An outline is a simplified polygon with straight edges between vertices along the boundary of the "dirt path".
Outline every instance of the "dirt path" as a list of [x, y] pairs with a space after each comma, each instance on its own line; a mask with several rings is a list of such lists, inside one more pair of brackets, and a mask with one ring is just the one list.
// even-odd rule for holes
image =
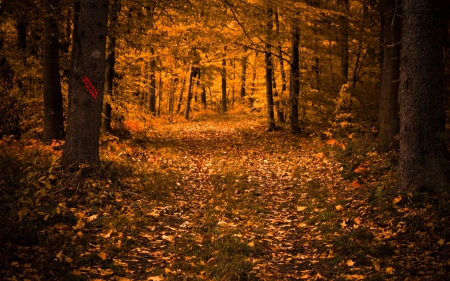
[[[283, 131], [270, 133], [266, 132], [260, 124], [256, 122], [245, 127], [203, 126], [193, 126], [180, 130], [176, 136], [162, 141], [182, 149], [182, 161], [185, 167], [182, 183], [183, 191], [178, 193], [176, 197], [178, 207], [181, 211], [173, 221], [177, 221], [189, 231], [194, 231], [207, 225], [213, 229], [220, 225], [231, 228], [250, 243], [258, 243], [262, 249], [261, 255], [253, 258], [255, 275], [262, 280], [292, 280], [316, 278], [321, 276], [336, 277], [333, 251], [330, 242], [325, 240], [318, 227], [323, 219], [327, 219], [327, 210], [333, 210], [337, 204], [333, 194], [337, 188], [350, 183], [343, 180], [340, 174], [341, 167], [339, 163], [326, 157], [313, 146], [311, 139], [301, 135], [294, 136]], [[221, 200], [219, 196], [230, 196], [222, 200], [223, 206], [231, 205], [231, 215], [225, 214], [226, 210], [211, 202]], [[253, 202], [248, 206], [234, 206], [232, 201], [239, 202], [244, 198]], [[218, 212], [205, 219], [205, 213], [212, 208]], [[206, 221], [212, 220], [214, 225]], [[314, 200], [327, 200], [321, 202]]]

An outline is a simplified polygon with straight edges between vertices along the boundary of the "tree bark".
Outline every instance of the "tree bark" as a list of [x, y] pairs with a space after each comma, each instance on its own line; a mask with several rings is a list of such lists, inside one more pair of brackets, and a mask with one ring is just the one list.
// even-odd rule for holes
[[[341, 38], [341, 68], [342, 84], [348, 83], [349, 56], [349, 41], [348, 43], [349, 35], [349, 24], [348, 15], [345, 15], [341, 16], [340, 34]], [[339, 0], [339, 2], [343, 7], [344, 12], [348, 14], [349, 8], [349, 0]]]
[[105, 73], [105, 55], [108, 17], [108, 0], [81, 0], [77, 27], [73, 34], [72, 67], [69, 82], [70, 86], [69, 97], [68, 120], [66, 140], [66, 145], [62, 157], [62, 163], [65, 165], [70, 165], [78, 163], [83, 163], [95, 167], [99, 166], [100, 162], [99, 151], [99, 142]]
[[444, 49], [448, 27], [448, 5], [446, 0], [403, 0], [402, 68], [399, 97], [400, 105], [400, 148], [398, 174], [398, 189], [406, 191], [417, 189], [439, 192], [446, 189], [450, 186], [447, 151], [443, 141], [443, 135], [445, 128], [445, 113], [443, 99], [445, 54]]
[[[247, 62], [248, 58], [246, 53], [244, 56], [241, 61], [241, 68], [242, 66], [241, 75], [241, 89], [240, 94], [241, 98], [244, 98], [246, 95], [246, 76], [247, 66]], [[246, 49], [244, 49], [245, 54], [246, 52]]]
[[[183, 96], [183, 90], [186, 83], [187, 78], [183, 78], [182, 80], [180, 92], [178, 103], [177, 109], [177, 113], [180, 113], [181, 109], [182, 100]], [[191, 70], [189, 67], [189, 74], [187, 75], [190, 75]]]
[[[113, 88], [114, 68], [116, 60], [115, 58], [116, 38], [116, 29], [115, 29], [117, 22], [119, 9], [119, 5], [118, 0], [112, 0], [110, 9], [111, 11], [109, 23], [109, 34], [108, 36], [106, 54], [107, 52], [106, 61], [104, 90], [104, 92], [110, 99], [112, 98]], [[106, 133], [111, 131], [111, 117], [112, 109], [110, 103], [104, 101], [103, 106], [103, 116], [102, 128], [101, 132]]]
[[156, 114], [156, 79], [155, 75], [156, 69], [156, 62], [153, 56], [155, 51], [151, 47], [151, 51], [152, 57], [150, 60], [150, 66], [149, 81], [150, 79], [149, 96], [147, 102], [147, 106], [151, 113], [154, 115]]
[[266, 84], [266, 95], [267, 113], [268, 131], [272, 131], [276, 130], [275, 118], [274, 113], [273, 85], [273, 72], [272, 68], [273, 64], [272, 59], [272, 52], [271, 50], [272, 46], [271, 41], [273, 25], [273, 11], [269, 1], [269, 6], [267, 11], [267, 15], [268, 19], [266, 26], [267, 39], [265, 47], [265, 66], [266, 78], [265, 76]]
[[189, 71], [188, 85], [187, 96], [186, 106], [185, 110], [185, 114], [184, 116], [186, 120], [189, 120], [190, 106], [190, 102], [192, 98], [192, 85], [194, 73], [194, 68], [191, 63], [191, 65]]
[[202, 83], [201, 101], [202, 104], [204, 109], [208, 108], [207, 107], [206, 91], [206, 87], [204, 83]]
[[379, 106], [379, 112], [378, 116], [380, 125], [379, 130], [378, 148], [380, 152], [385, 152], [391, 149], [394, 143], [394, 139], [399, 129], [398, 106], [398, 95], [400, 71], [401, 39], [401, 30], [402, 26], [401, 19], [401, 8], [396, 4], [401, 4], [399, 0], [382, 0], [382, 8], [384, 16], [384, 33], [383, 64], [381, 76], [381, 92]]
[[60, 0], [49, 0], [46, 6], [47, 17], [45, 19], [44, 27], [43, 50], [43, 77], [44, 99], [44, 127], [42, 136], [43, 142], [49, 142], [53, 139], [64, 139], [64, 127], [61, 85], [60, 81], [59, 44], [59, 33], [57, 16], [59, 15], [60, 7]]
[[226, 60], [225, 57], [222, 61], [221, 77], [221, 81], [222, 99], [221, 113], [223, 114], [227, 112], [227, 87], [226, 68]]
[[290, 128], [292, 133], [296, 133], [300, 132], [299, 124], [298, 120], [299, 116], [299, 106], [300, 84], [300, 70], [299, 55], [300, 33], [300, 28], [294, 25], [292, 26], [291, 43], [292, 44], [291, 71], [290, 76], [291, 74], [290, 109]]

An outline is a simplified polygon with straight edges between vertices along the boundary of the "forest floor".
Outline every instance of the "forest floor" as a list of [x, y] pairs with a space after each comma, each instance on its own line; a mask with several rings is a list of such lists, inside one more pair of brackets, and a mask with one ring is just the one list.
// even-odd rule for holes
[[45, 145], [38, 140], [17, 140], [5, 138], [0, 142], [0, 274], [6, 280], [419, 280], [450, 280], [450, 204], [430, 195], [417, 192], [399, 193], [395, 191], [395, 153], [380, 155], [374, 150], [373, 133], [368, 129], [333, 138], [307, 127], [302, 134], [293, 135], [284, 127], [274, 132], [267, 132], [264, 117], [248, 115], [201, 116], [189, 122], [159, 124], [146, 132], [146, 136], [135, 134], [128, 138], [120, 138], [110, 135], [101, 137], [102, 168], [94, 171], [85, 166], [63, 167], [58, 164], [61, 153], [60, 143]]

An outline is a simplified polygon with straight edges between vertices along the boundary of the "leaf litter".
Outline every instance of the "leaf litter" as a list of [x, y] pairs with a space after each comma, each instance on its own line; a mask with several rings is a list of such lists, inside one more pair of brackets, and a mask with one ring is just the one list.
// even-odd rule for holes
[[1, 183], [3, 228], [0, 232], [2, 244], [0, 263], [0, 273], [8, 280], [59, 280], [63, 279], [98, 280], [445, 280], [450, 266], [448, 219], [448, 204], [425, 194], [398, 194], [392, 191], [392, 168], [382, 156], [369, 152], [361, 159], [344, 155], [358, 138], [333, 140], [311, 134], [291, 135], [286, 129], [266, 133], [263, 121], [254, 116], [240, 117], [246, 120], [224, 117], [220, 122], [207, 120], [161, 127], [155, 137], [139, 143], [132, 139], [123, 141], [113, 137], [102, 140], [103, 166], [100, 172], [93, 172], [85, 167], [59, 167], [57, 158], [60, 152], [35, 141], [29, 143], [1, 142], [2, 166], [9, 159], [15, 163], [6, 169]]

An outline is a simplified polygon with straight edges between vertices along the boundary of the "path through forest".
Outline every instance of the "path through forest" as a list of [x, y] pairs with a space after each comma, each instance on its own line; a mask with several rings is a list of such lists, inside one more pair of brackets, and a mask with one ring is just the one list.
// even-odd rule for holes
[[[272, 132], [265, 131], [265, 125], [257, 119], [244, 121], [231, 120], [216, 123], [208, 122], [185, 124], [155, 143], [156, 150], [163, 154], [166, 149], [178, 148], [178, 152], [168, 153], [176, 156], [162, 161], [164, 166], [182, 167], [182, 179], [176, 183], [179, 188], [173, 195], [173, 206], [161, 206], [158, 219], [165, 228], [169, 251], [163, 251], [162, 255], [166, 257], [169, 264], [168, 275], [180, 280], [209, 279], [214, 277], [220, 280], [360, 280], [370, 278], [377, 280], [411, 277], [412, 265], [419, 279], [430, 275], [436, 281], [437, 272], [445, 274], [445, 266], [415, 257], [407, 259], [402, 255], [403, 247], [413, 252], [411, 241], [392, 241], [406, 236], [406, 222], [398, 218], [389, 218], [392, 210], [383, 215], [369, 200], [373, 184], [366, 173], [366, 183], [353, 179], [343, 180], [344, 167], [335, 157], [336, 151], [345, 151], [345, 145], [306, 133], [293, 135], [283, 130]], [[253, 268], [245, 270], [234, 260], [239, 251], [245, 252], [245, 261], [251, 262]], [[233, 244], [240, 242], [242, 246], [230, 245], [220, 248], [221, 240]], [[409, 209], [394, 208], [400, 215]], [[363, 164], [358, 167], [361, 171], [370, 169]], [[217, 262], [209, 268], [207, 264]], [[172, 210], [167, 214], [167, 208]]]
[[0, 231], [4, 247], [0, 251], [0, 273], [8, 280], [28, 279], [33, 280], [319, 280], [446, 280], [450, 265], [450, 231], [445, 227], [450, 216], [446, 205], [437, 204], [435, 198], [420, 194], [396, 194], [392, 187], [392, 163], [371, 150], [359, 153], [356, 138], [334, 139], [307, 128], [302, 134], [291, 135], [286, 128], [268, 133], [263, 118], [252, 115], [227, 115], [214, 118], [156, 126], [147, 132], [147, 139], [137, 134], [128, 140], [110, 136], [103, 137], [101, 148], [103, 166], [98, 173], [90, 174], [82, 167], [76, 172], [57, 165], [59, 150], [46, 147], [32, 141], [25, 145], [15, 142], [0, 145], [4, 159], [14, 159], [4, 171], [6, 184], [2, 189], [2, 218], [7, 226]]

